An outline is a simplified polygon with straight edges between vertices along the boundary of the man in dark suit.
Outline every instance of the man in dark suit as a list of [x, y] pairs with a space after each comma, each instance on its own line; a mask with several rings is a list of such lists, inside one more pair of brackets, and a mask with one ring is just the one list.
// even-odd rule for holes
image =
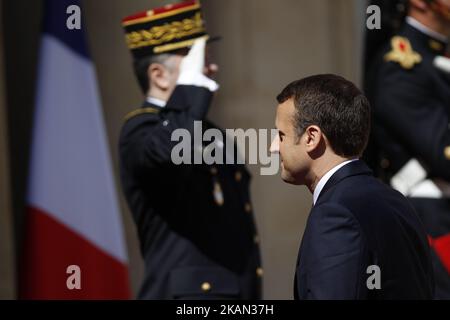
[[294, 299], [432, 299], [434, 287], [433, 276], [428, 242], [420, 220], [407, 200], [398, 192], [391, 189], [375, 179], [366, 165], [359, 159], [367, 143], [370, 129], [370, 109], [368, 101], [358, 88], [344, 78], [333, 75], [317, 75], [293, 82], [286, 87], [277, 98], [279, 105], [277, 110], [276, 123], [279, 133], [272, 143], [271, 150], [280, 154], [283, 181], [291, 184], [306, 185], [313, 195], [314, 205], [309, 216], [298, 257], [295, 279]]
[[[400, 27], [396, 30], [377, 48], [371, 48], [372, 52], [367, 52], [368, 56], [366, 78], [366, 92], [372, 106], [373, 117], [371, 141], [367, 150], [366, 157], [375, 174], [385, 182], [409, 198], [422, 221], [430, 240], [436, 285], [436, 299], [450, 299], [450, 59], [445, 57], [450, 31], [450, 0], [414, 0], [404, 1], [406, 5], [403, 19], [399, 23]], [[372, 41], [369, 32], [368, 42]]]
[[[136, 73], [146, 98], [141, 108], [131, 112], [126, 118], [120, 137], [120, 166], [123, 189], [137, 227], [143, 257], [145, 261], [145, 276], [138, 298], [145, 299], [259, 299], [261, 295], [261, 281], [262, 273], [259, 246], [249, 193], [250, 176], [245, 166], [238, 164], [173, 164], [172, 151], [177, 142], [172, 141], [172, 134], [179, 128], [194, 135], [194, 121], [202, 121], [203, 129], [216, 128], [213, 124], [205, 119], [214, 92], [219, 86], [209, 76], [218, 68], [205, 61], [206, 34], [201, 16], [200, 5], [197, 1], [185, 1], [178, 4], [134, 15], [124, 20], [128, 44], [133, 54]], [[215, 141], [219, 148], [226, 150], [227, 141]], [[199, 152], [195, 143], [191, 151]]]

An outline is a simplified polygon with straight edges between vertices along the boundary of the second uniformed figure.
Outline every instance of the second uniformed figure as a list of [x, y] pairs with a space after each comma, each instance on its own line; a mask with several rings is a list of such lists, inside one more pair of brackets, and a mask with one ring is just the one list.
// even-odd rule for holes
[[213, 93], [219, 87], [210, 77], [217, 67], [205, 61], [205, 44], [207, 36], [201, 16], [200, 5], [197, 1], [186, 1], [182, 3], [156, 9], [126, 18], [123, 23], [129, 48], [133, 54], [136, 74], [146, 97], [142, 107], [132, 112], [126, 117], [120, 138], [120, 165], [123, 190], [136, 223], [143, 257], [145, 261], [145, 276], [138, 298], [145, 299], [259, 299], [261, 295], [261, 275], [259, 246], [250, 199], [249, 190], [250, 176], [244, 165], [230, 164], [214, 165], [198, 164], [187, 164], [175, 165], [171, 158], [172, 148], [178, 143], [170, 140], [175, 129], [185, 129], [193, 135], [195, 121], [203, 121], [203, 130], [216, 127], [205, 119]]
[[407, 3], [406, 17], [397, 31], [374, 56], [368, 67], [366, 90], [373, 108], [372, 141], [368, 155], [377, 174], [386, 182], [409, 198], [425, 226], [433, 252], [433, 260], [436, 283], [436, 299], [450, 299], [450, 103], [450, 59], [444, 57], [450, 33], [450, 0], [410, 0], [401, 2]]

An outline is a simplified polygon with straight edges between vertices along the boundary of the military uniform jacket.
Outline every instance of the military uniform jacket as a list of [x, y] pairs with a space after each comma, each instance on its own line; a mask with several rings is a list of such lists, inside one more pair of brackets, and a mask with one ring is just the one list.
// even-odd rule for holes
[[366, 86], [367, 94], [371, 103], [373, 119], [371, 140], [368, 150], [368, 160], [371, 166], [379, 177], [409, 198], [424, 223], [433, 251], [436, 282], [436, 298], [450, 298], [450, 226], [450, 116], [450, 75], [436, 64], [437, 59], [444, 55], [446, 44], [423, 33], [406, 22], [400, 31], [383, 47], [369, 68]]
[[[136, 224], [143, 257], [145, 261], [145, 277], [138, 298], [147, 299], [260, 299], [262, 270], [260, 266], [259, 239], [257, 234], [250, 201], [249, 188], [250, 176], [244, 165], [234, 164], [187, 164], [175, 165], [171, 160], [171, 151], [178, 141], [171, 141], [172, 132], [176, 129], [186, 129], [194, 136], [194, 121], [204, 119], [209, 106], [212, 94], [206, 89], [190, 86], [177, 86], [166, 107], [162, 108], [146, 103], [127, 117], [120, 136], [120, 166], [123, 189]], [[203, 121], [203, 130], [215, 127], [211, 122]]]

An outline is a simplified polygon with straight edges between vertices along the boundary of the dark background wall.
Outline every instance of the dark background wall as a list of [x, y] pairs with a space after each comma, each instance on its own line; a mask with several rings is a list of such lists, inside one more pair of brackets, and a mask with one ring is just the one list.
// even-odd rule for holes
[[[5, 92], [5, 74], [4, 53], [2, 49], [4, 40], [1, 24], [0, 26], [0, 299], [14, 297], [15, 293], [14, 278], [15, 280], [15, 264], [13, 260], [14, 253], [11, 206], [10, 182], [8, 149], [7, 128], [7, 120]], [[2, 14], [2, 6], [0, 6], [0, 18]]]

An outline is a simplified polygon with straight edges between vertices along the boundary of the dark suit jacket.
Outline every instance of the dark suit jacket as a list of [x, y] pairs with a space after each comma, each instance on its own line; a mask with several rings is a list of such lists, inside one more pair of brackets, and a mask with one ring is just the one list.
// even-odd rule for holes
[[[310, 214], [302, 242], [296, 271], [295, 290], [294, 295], [296, 299], [431, 299], [434, 291], [434, 282], [428, 241], [422, 225], [414, 210], [407, 200], [398, 192], [391, 189], [374, 178], [370, 170], [362, 161], [356, 161], [343, 166], [328, 180]], [[380, 268], [381, 289], [368, 290], [367, 281], [374, 271], [367, 272], [367, 268], [373, 264]]]

